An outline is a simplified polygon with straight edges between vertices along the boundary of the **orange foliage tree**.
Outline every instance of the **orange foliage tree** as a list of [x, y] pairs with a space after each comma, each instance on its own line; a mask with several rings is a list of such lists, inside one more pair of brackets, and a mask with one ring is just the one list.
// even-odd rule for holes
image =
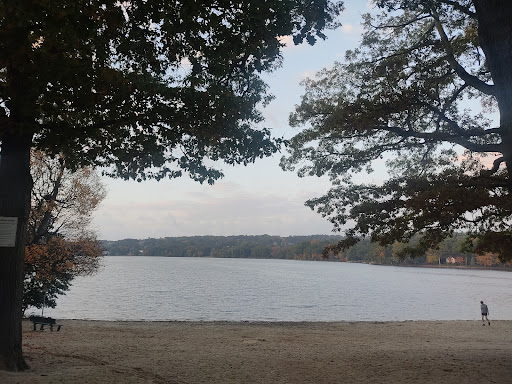
[[32, 204], [29, 220], [25, 260], [23, 311], [30, 307], [40, 308], [44, 305], [55, 308], [57, 296], [69, 289], [72, 280], [77, 276], [91, 274], [97, 271], [102, 253], [101, 245], [90, 228], [92, 214], [106, 195], [98, 175], [90, 169], [84, 168], [72, 172], [66, 168], [65, 158], [61, 156], [51, 158], [39, 151], [31, 151], [31, 166], [34, 183], [32, 194]]
[[488, 266], [499, 265], [500, 263], [499, 256], [496, 254], [490, 253], [486, 253], [484, 254], [475, 256], [476, 262], [479, 265]]
[[56, 297], [69, 289], [71, 282], [76, 276], [92, 274], [98, 269], [102, 250], [99, 242], [86, 238], [72, 239], [68, 240], [59, 236], [53, 236], [44, 244], [31, 244], [26, 247], [25, 262], [25, 276], [23, 308], [24, 312], [30, 306], [40, 308], [44, 305], [48, 307], [56, 307]]

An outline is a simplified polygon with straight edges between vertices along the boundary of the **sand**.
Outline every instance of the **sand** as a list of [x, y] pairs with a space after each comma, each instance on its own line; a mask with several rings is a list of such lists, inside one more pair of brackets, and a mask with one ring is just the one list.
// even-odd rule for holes
[[364, 322], [310, 323], [156, 322], [116, 322], [65, 320], [60, 331], [33, 331], [30, 322], [24, 321], [24, 354], [32, 369], [22, 373], [0, 372], [0, 383], [36, 384], [41, 383], [172, 383], [180, 384], [203, 383], [471, 383], [512, 383], [512, 321], [495, 321], [483, 327], [480, 321], [397, 322], [374, 323]]

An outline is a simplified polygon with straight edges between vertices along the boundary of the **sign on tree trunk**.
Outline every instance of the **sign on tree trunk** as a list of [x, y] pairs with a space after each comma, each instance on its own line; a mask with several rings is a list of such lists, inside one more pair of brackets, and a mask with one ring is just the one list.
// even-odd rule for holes
[[0, 217], [0, 247], [15, 247], [16, 232], [18, 221], [18, 217]]

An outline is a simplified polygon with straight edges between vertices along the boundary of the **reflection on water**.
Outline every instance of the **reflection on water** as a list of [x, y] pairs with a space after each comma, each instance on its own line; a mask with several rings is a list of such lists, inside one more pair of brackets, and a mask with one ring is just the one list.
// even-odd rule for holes
[[55, 309], [46, 309], [44, 314], [61, 319], [134, 320], [185, 320], [208, 321], [214, 320], [243, 321], [381, 321], [406, 320], [464, 320], [479, 319], [479, 300], [484, 300], [490, 307], [491, 319], [512, 319], [512, 273], [499, 271], [462, 270], [397, 267], [344, 263], [276, 260], [141, 257], [106, 257], [101, 271], [96, 276], [77, 278], [68, 294], [59, 298]]

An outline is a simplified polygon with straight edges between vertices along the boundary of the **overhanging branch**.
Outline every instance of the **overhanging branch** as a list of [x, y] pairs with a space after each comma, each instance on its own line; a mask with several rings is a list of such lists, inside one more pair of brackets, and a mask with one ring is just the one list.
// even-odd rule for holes
[[470, 17], [470, 18], [475, 19], [477, 18], [476, 13], [472, 11], [467, 7], [462, 5], [456, 1], [450, 0], [441, 0], [441, 4], [442, 3], [452, 6], [455, 9], [465, 14]]
[[405, 130], [399, 127], [381, 126], [374, 126], [372, 129], [387, 131], [404, 138], [415, 138], [422, 139], [428, 142], [447, 142], [460, 145], [465, 148], [474, 152], [501, 152], [501, 146], [498, 144], [480, 144], [472, 142], [459, 135], [452, 135], [448, 133], [436, 131], [437, 132], [420, 132], [408, 130]]
[[487, 170], [483, 170], [481, 173], [482, 176], [490, 176], [496, 173], [499, 169], [501, 164], [505, 162], [506, 161], [504, 156], [502, 156], [494, 160], [492, 168]]
[[440, 36], [443, 45], [447, 55], [446, 56], [448, 62], [458, 75], [464, 81], [469, 85], [482, 92], [488, 95], [495, 95], [496, 93], [493, 85], [490, 85], [484, 82], [477, 77], [472, 75], [465, 70], [459, 63], [455, 57], [453, 49], [447, 35], [446, 34], [437, 13], [434, 11], [432, 11], [432, 16], [435, 22], [435, 26]]

